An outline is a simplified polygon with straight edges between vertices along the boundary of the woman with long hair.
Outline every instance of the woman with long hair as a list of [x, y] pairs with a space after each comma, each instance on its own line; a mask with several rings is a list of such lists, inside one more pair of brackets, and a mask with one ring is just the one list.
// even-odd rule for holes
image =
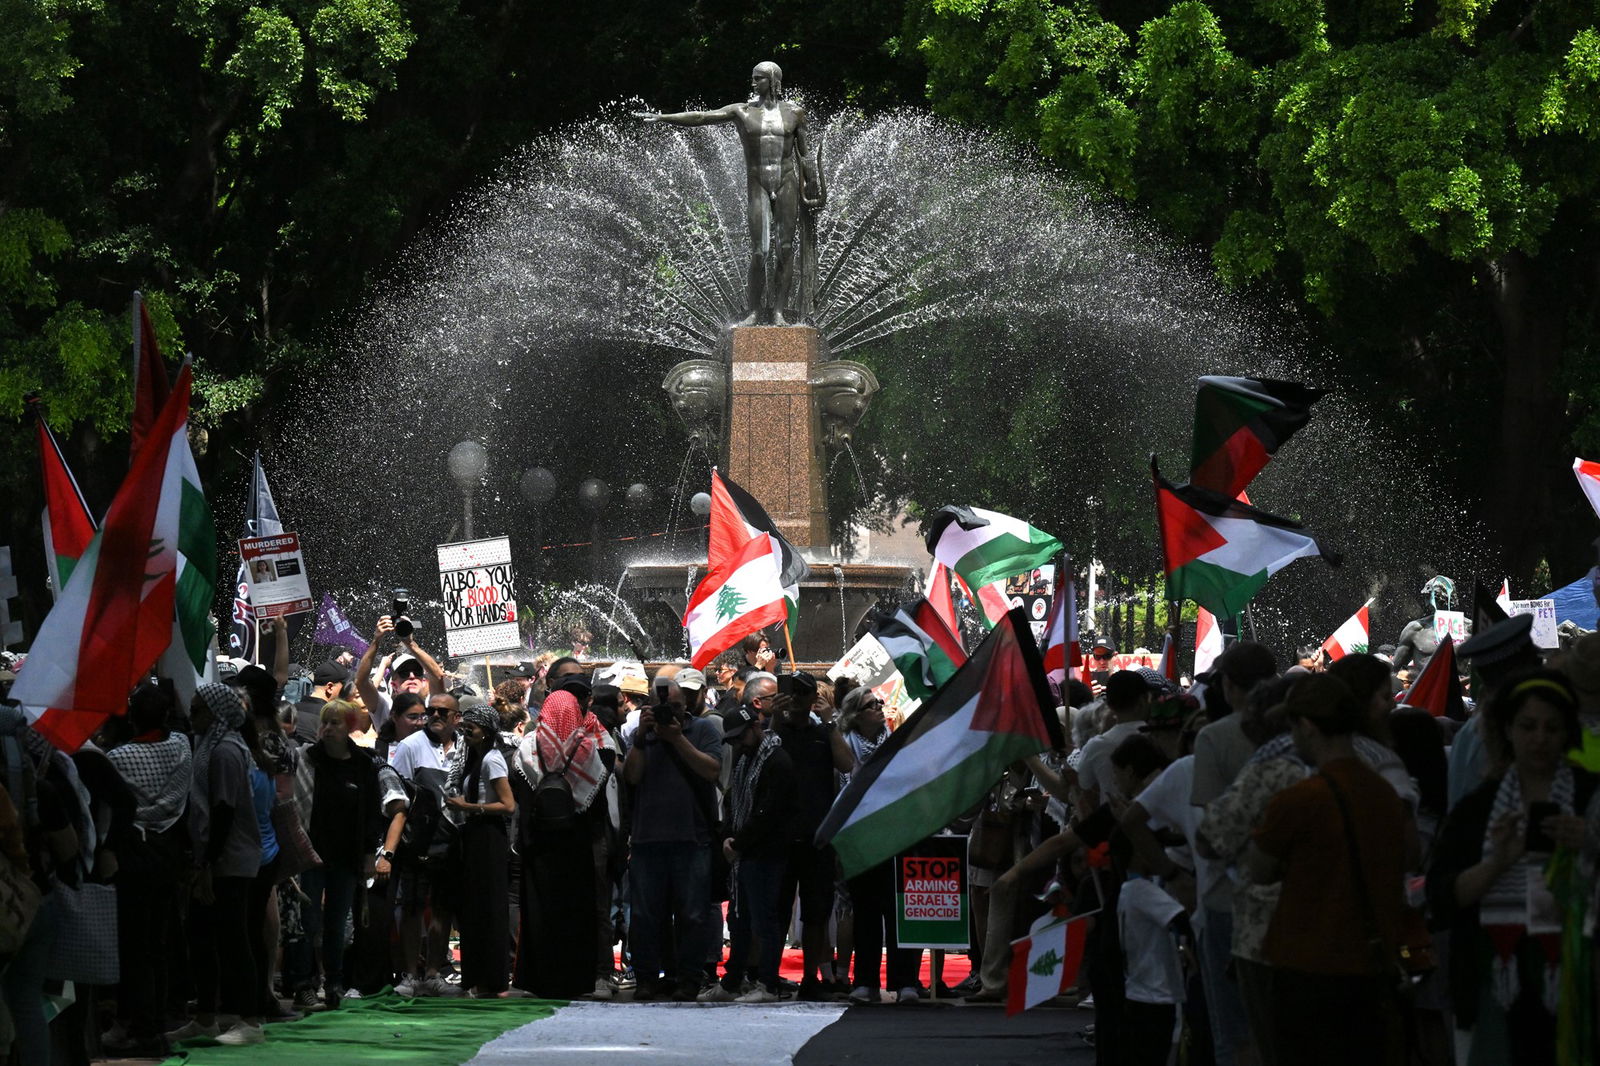
[[508, 816], [515, 812], [505, 757], [499, 749], [499, 716], [488, 703], [471, 701], [462, 714], [466, 745], [465, 757], [453, 764], [446, 802], [450, 809], [465, 817], [460, 833], [463, 897], [457, 918], [460, 933], [462, 986], [475, 998], [499, 996], [507, 991], [509, 972], [509, 895], [506, 870], [509, 859]]

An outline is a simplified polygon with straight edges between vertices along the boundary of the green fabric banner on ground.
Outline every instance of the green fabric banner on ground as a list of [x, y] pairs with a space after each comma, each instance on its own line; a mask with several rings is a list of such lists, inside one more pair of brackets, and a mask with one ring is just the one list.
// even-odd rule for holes
[[565, 1001], [526, 999], [403, 999], [391, 993], [347, 1002], [338, 1010], [315, 1014], [299, 1021], [266, 1026], [266, 1043], [242, 1048], [219, 1046], [206, 1040], [189, 1043], [163, 1066], [303, 1066], [308, 1063], [336, 1063], [340, 1066], [458, 1066], [476, 1056], [481, 1046], [508, 1030], [551, 1016]]

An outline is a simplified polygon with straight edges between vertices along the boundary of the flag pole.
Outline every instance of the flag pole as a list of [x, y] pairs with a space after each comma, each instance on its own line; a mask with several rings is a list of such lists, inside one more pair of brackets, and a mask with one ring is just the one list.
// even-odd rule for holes
[[797, 669], [788, 619], [785, 617], [784, 626], [784, 631], [788, 656], [790, 663], [790, 673], [798, 673]]

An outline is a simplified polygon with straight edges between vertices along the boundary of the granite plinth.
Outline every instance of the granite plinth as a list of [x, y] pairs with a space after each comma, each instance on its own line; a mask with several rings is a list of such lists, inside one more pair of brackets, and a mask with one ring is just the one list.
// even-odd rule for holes
[[815, 328], [802, 326], [772, 327], [752, 326], [732, 329], [730, 341], [730, 407], [727, 439], [729, 475], [764, 506], [782, 534], [797, 546], [822, 546], [830, 542], [823, 483], [822, 437], [810, 382], [822, 349], [821, 335]]

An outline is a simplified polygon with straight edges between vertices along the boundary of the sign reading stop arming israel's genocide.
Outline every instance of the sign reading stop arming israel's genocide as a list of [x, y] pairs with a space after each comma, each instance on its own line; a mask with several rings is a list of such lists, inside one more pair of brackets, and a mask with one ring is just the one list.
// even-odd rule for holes
[[928, 838], [895, 858], [896, 892], [895, 920], [898, 942], [901, 947], [961, 950], [968, 948], [968, 912], [966, 866], [967, 840], [965, 836], [937, 836]]
[[440, 596], [445, 615], [447, 656], [458, 657], [519, 648], [522, 643], [518, 629], [509, 538], [502, 537], [441, 545], [437, 547], [440, 581]]

